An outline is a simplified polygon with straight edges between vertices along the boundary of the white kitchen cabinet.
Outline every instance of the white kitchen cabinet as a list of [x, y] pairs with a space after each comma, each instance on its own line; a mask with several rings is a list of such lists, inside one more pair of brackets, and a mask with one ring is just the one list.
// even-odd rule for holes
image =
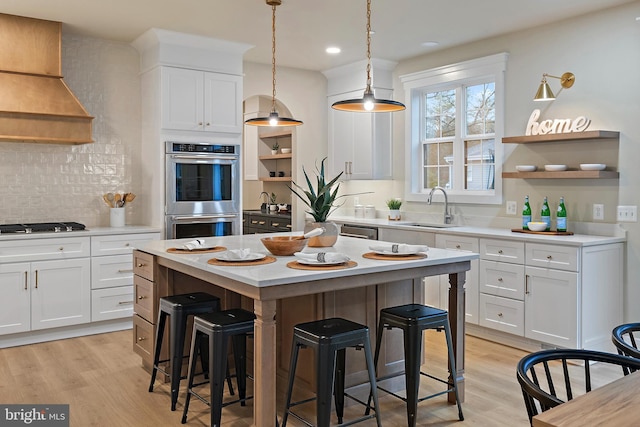
[[241, 113], [242, 93], [242, 76], [171, 67], [162, 67], [162, 128], [172, 130], [216, 132], [241, 134], [242, 130], [242, 117]]
[[29, 279], [30, 263], [11, 263], [9, 264], [0, 264], [0, 290], [2, 294], [2, 298], [0, 298], [0, 335], [24, 332], [30, 330], [31, 320], [30, 312], [31, 300], [30, 283]]
[[[362, 98], [362, 90], [350, 93], [332, 96], [328, 97], [329, 104], [328, 123], [329, 130], [328, 153], [328, 168], [330, 177], [344, 171], [343, 179], [363, 180], [370, 179], [391, 179], [393, 163], [391, 113], [378, 113], [348, 112], [335, 110], [330, 107], [334, 102], [351, 98]], [[391, 92], [380, 89], [376, 91], [376, 96], [384, 98], [391, 96]]]
[[136, 233], [134, 234], [124, 234], [93, 236], [91, 238], [92, 271], [91, 276], [91, 304], [92, 308], [91, 321], [96, 321], [132, 317], [134, 304], [133, 297], [133, 250], [144, 247], [150, 241], [160, 239], [160, 233]]
[[[465, 318], [468, 323], [478, 324], [479, 308], [478, 276], [479, 272], [479, 260], [471, 260], [471, 266], [470, 270], [466, 272], [465, 288], [466, 292], [465, 297]], [[436, 248], [448, 249], [466, 252], [478, 253], [479, 249], [479, 243], [478, 238], [455, 235], [436, 234]], [[440, 294], [440, 308], [446, 309], [448, 306], [448, 297], [450, 285], [448, 275], [439, 276]]]

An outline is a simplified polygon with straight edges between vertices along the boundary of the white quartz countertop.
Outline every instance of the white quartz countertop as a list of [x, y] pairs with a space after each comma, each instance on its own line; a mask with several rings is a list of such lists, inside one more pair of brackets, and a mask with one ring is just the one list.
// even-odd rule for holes
[[162, 232], [159, 228], [155, 227], [132, 225], [128, 225], [123, 227], [96, 227], [83, 230], [67, 232], [66, 231], [56, 232], [24, 233], [12, 233], [0, 234], [0, 241], [22, 240], [31, 239], [46, 239], [57, 238], [80, 237], [107, 235], [135, 234], [140, 233], [158, 233]]
[[373, 219], [366, 219], [344, 216], [334, 216], [330, 218], [335, 222], [342, 224], [350, 224], [382, 228], [397, 229], [421, 232], [455, 235], [461, 235], [473, 237], [496, 238], [529, 242], [550, 243], [556, 243], [571, 246], [591, 246], [613, 243], [626, 242], [625, 236], [607, 236], [584, 234], [563, 235], [537, 234], [514, 232], [510, 229], [504, 228], [472, 226], [461, 225], [441, 227], [417, 226], [411, 224], [421, 223], [421, 221], [406, 220], [394, 221], [379, 218]]
[[[208, 264], [208, 260], [218, 253], [167, 253], [168, 248], [179, 247], [192, 239], [153, 241], [141, 250], [163, 258], [187, 265], [257, 287], [262, 287], [303, 282], [339, 277], [346, 277], [381, 272], [467, 261], [479, 258], [478, 254], [432, 248], [427, 253], [428, 257], [418, 260], [378, 260], [363, 258], [363, 253], [371, 252], [369, 246], [381, 243], [375, 241], [339, 236], [336, 245], [328, 248], [305, 248], [303, 252], [337, 252], [345, 254], [353, 261], [357, 263], [355, 267], [337, 270], [300, 270], [287, 267], [286, 263], [297, 260], [295, 256], [277, 256], [275, 263], [252, 266], [220, 266]], [[271, 255], [259, 240], [265, 235], [256, 234], [251, 235], [216, 237], [205, 238], [205, 246], [223, 246], [229, 249], [239, 249], [248, 248], [253, 252]], [[273, 233], [268, 235], [290, 235], [294, 233]]]

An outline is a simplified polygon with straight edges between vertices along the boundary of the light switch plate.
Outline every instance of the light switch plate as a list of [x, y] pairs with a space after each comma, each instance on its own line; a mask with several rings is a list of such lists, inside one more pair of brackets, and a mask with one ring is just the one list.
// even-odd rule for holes
[[517, 213], [517, 202], [515, 201], [507, 201], [506, 204], [506, 214], [511, 215], [516, 215]]
[[637, 222], [637, 206], [617, 206], [617, 222]]

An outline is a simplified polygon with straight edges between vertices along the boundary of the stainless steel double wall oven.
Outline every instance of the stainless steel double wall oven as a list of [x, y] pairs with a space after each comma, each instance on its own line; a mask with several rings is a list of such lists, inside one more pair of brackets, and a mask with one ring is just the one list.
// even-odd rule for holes
[[219, 145], [211, 143], [188, 143], [167, 141], [165, 153], [166, 162], [165, 169], [166, 178], [165, 189], [165, 230], [167, 239], [195, 237], [219, 236], [241, 234], [241, 220], [240, 145]]

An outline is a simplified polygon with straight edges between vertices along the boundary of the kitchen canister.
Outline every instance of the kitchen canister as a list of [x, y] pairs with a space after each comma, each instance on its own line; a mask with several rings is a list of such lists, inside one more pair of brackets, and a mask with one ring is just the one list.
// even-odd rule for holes
[[125, 225], [125, 209], [123, 208], [110, 208], [110, 226], [113, 227], [124, 227]]
[[355, 218], [364, 218], [365, 213], [364, 211], [364, 207], [365, 206], [357, 204], [359, 205], [354, 205], [354, 214]]
[[366, 219], [375, 219], [376, 217], [376, 213], [375, 206], [373, 205], [366, 205], [365, 208], [365, 212], [364, 214]]

